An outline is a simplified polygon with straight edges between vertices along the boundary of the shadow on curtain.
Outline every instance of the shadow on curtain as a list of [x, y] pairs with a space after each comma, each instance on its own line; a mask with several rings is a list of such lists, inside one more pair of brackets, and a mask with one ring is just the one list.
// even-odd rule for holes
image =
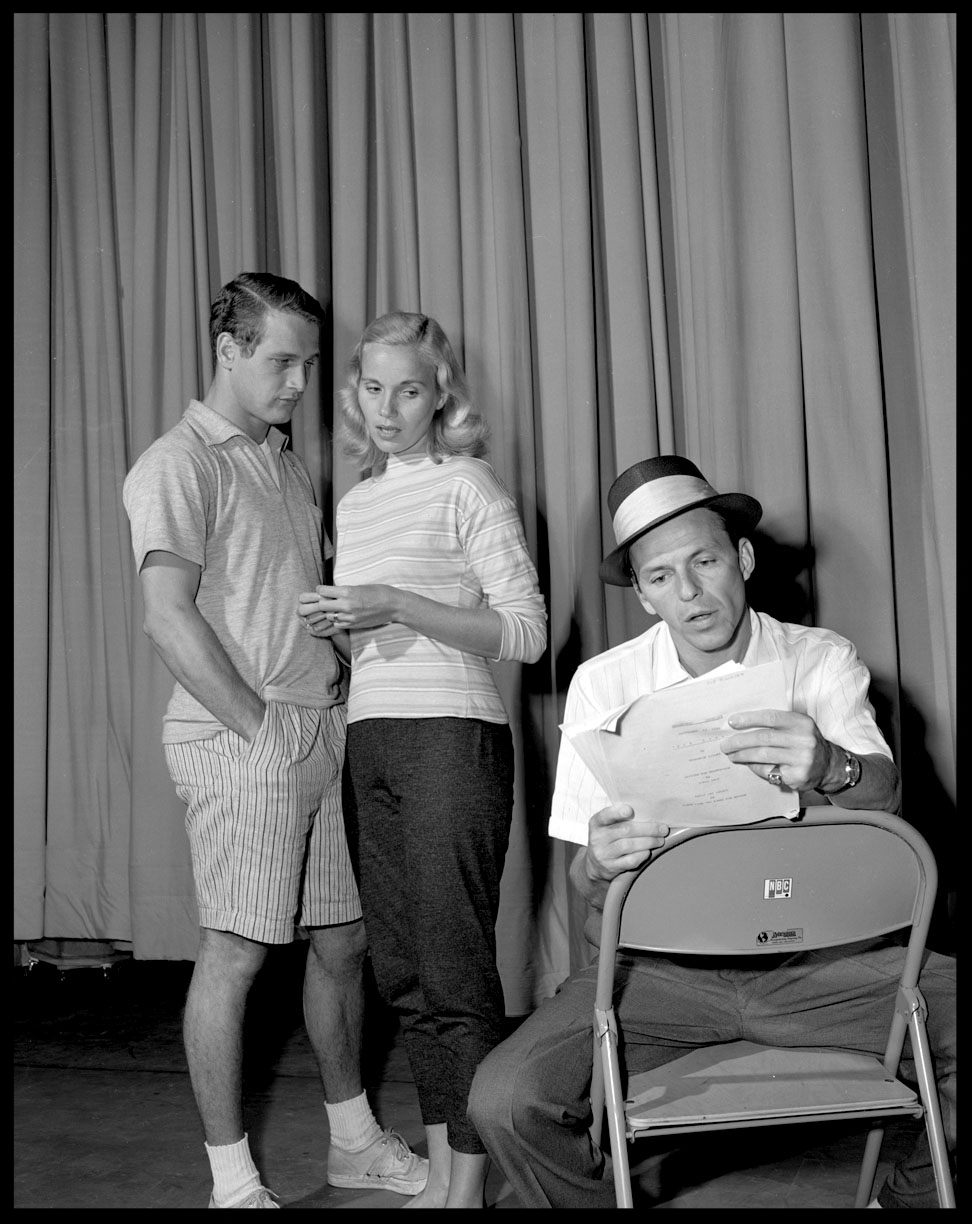
[[182, 813], [162, 761], [159, 726], [172, 681], [141, 632], [141, 611], [120, 495], [126, 469], [209, 383], [208, 305], [218, 286], [247, 267], [296, 278], [330, 310], [333, 383], [309, 388], [292, 434], [318, 486], [326, 520], [357, 474], [333, 446], [331, 395], [362, 326], [393, 306], [434, 314], [453, 340], [493, 431], [492, 462], [517, 499], [548, 601], [551, 648], [539, 664], [499, 675], [516, 736], [519, 787], [497, 939], [510, 1014], [526, 1012], [588, 954], [565, 879], [569, 849], [544, 831], [566, 687], [577, 663], [649, 627], [634, 596], [597, 582], [597, 561], [611, 542], [603, 498], [616, 473], [638, 459], [675, 450], [693, 459], [717, 487], [749, 490], [765, 504], [752, 601], [779, 616], [824, 624], [853, 639], [874, 674], [873, 698], [903, 770], [905, 815], [933, 840], [948, 880], [955, 842], [955, 23], [953, 14], [19, 14], [15, 15], [16, 617], [15, 940], [64, 937], [128, 941], [139, 958], [192, 958], [197, 930]]

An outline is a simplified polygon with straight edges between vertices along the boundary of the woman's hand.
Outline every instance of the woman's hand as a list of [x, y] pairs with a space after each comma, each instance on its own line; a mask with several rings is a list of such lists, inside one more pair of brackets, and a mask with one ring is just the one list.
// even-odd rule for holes
[[311, 595], [301, 596], [298, 610], [315, 636], [330, 636], [325, 632], [328, 625], [339, 631], [371, 629], [391, 623], [403, 625], [429, 638], [460, 650], [492, 659], [499, 657], [502, 641], [502, 622], [498, 612], [487, 607], [466, 609], [456, 608], [394, 586], [378, 583], [346, 586], [320, 585]]
[[321, 611], [319, 597], [316, 592], [299, 594], [297, 614], [301, 619], [307, 631], [317, 639], [329, 639], [333, 648], [346, 665], [351, 665], [351, 648], [350, 639], [344, 627], [335, 623], [332, 617]]
[[296, 613], [301, 619], [305, 629], [313, 636], [319, 638], [330, 638], [336, 633], [341, 631], [327, 615], [320, 609], [319, 598], [315, 592], [300, 593]]
[[[351, 586], [320, 585], [312, 596], [301, 596], [299, 609], [307, 607], [317, 626], [328, 624], [337, 630], [373, 628], [399, 619], [398, 610], [401, 593], [398, 588], [382, 584], [364, 584]], [[312, 609], [309, 600], [316, 600]]]

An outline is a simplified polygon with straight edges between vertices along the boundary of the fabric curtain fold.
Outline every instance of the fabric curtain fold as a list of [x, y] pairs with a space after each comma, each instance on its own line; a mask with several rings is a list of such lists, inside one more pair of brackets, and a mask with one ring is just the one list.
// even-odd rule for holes
[[127, 666], [115, 666], [128, 655], [133, 582], [125, 518], [117, 488], [127, 463], [116, 209], [113, 189], [108, 98], [108, 72], [103, 23], [96, 15], [53, 14], [50, 29], [51, 141], [55, 207], [52, 250], [52, 358], [49, 693], [47, 729], [47, 848], [44, 905], [45, 931], [130, 938], [129, 874], [132, 687]]
[[12, 441], [15, 459], [14, 508], [14, 697], [15, 701], [13, 826], [14, 938], [22, 940], [42, 938], [47, 816], [47, 738], [49, 651], [48, 645], [51, 421], [51, 336], [50, 315], [52, 186], [50, 169], [49, 32], [46, 15], [14, 14], [14, 66], [14, 268], [15, 424]]
[[956, 100], [954, 14], [862, 14], [863, 55], [876, 290], [888, 462], [896, 640], [895, 696], [905, 814], [922, 828], [939, 857], [943, 894], [953, 903], [958, 877], [957, 757], [957, 464], [956, 311]]

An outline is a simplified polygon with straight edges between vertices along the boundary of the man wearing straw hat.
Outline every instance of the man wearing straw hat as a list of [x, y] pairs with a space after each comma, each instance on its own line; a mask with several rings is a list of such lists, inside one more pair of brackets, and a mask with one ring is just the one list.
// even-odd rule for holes
[[[585, 720], [730, 662], [747, 667], [781, 660], [792, 709], [734, 713], [722, 751], [767, 783], [799, 793], [799, 806], [826, 802], [849, 808], [896, 812], [900, 804], [899, 775], [868, 699], [870, 676], [851, 642], [828, 630], [780, 622], [748, 606], [745, 584], [756, 564], [750, 534], [763, 513], [759, 502], [744, 493], [718, 494], [694, 464], [677, 455], [637, 462], [618, 477], [607, 495], [617, 546], [600, 564], [604, 582], [632, 587], [647, 612], [662, 619], [644, 634], [582, 664], [569, 685], [564, 723]], [[757, 969], [722, 962], [716, 969], [658, 955], [630, 958], [616, 1006], [628, 1074], [635, 1074], [678, 1058], [696, 1045], [744, 1039], [786, 1045], [850, 1046], [882, 1055], [901, 966], [902, 949], [884, 943], [849, 956], [845, 949], [761, 960]], [[613, 1181], [588, 1131], [595, 964], [573, 976], [480, 1065], [470, 1096], [470, 1117], [524, 1207], [615, 1207]], [[664, 843], [670, 828], [654, 819], [638, 819], [629, 805], [612, 803], [565, 736], [560, 747], [550, 826], [587, 825], [587, 844], [577, 851], [570, 870], [573, 884], [589, 903], [588, 938], [596, 929], [610, 880], [643, 864]], [[950, 1148], [955, 1140], [955, 964], [950, 957], [929, 953], [921, 975], [945, 1128]], [[894, 1168], [871, 1207], [923, 1207], [939, 1205], [924, 1131], [909, 1156]]]

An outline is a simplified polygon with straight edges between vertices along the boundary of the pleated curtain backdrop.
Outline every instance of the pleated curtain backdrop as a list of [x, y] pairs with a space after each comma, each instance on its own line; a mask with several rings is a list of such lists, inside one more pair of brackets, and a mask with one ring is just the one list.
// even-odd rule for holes
[[947, 877], [955, 833], [955, 14], [435, 14], [15, 14], [15, 936], [126, 940], [139, 958], [193, 958], [197, 925], [182, 813], [163, 763], [159, 732], [172, 681], [145, 637], [120, 488], [130, 464], [209, 385], [208, 305], [219, 286], [243, 269], [266, 269], [301, 281], [329, 310], [320, 381], [313, 382], [293, 425], [294, 446], [309, 464], [329, 526], [336, 501], [359, 477], [334, 443], [332, 394], [362, 326], [391, 307], [435, 315], [453, 340], [492, 431], [491, 461], [516, 497], [550, 610], [550, 649], [536, 666], [497, 668], [518, 748], [516, 808], [497, 935], [509, 1013], [525, 1013], [588, 955], [565, 874], [571, 850], [545, 834], [566, 687], [577, 663], [648, 627], [633, 594], [599, 584], [596, 564], [613, 540], [603, 502], [612, 479], [634, 460], [675, 450], [691, 457], [719, 488], [749, 490], [765, 504], [751, 598], [776, 615], [824, 624], [854, 639], [874, 676], [874, 701], [903, 768], [905, 815], [934, 839]]

